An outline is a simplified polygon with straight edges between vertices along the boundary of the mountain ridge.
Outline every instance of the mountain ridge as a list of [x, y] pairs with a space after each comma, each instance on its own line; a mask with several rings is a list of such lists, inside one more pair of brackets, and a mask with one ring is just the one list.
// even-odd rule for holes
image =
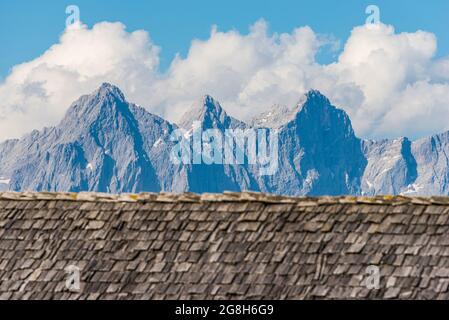
[[[124, 94], [118, 87], [105, 83], [91, 94], [82, 96], [72, 104], [59, 124], [53, 127], [32, 131], [19, 139], [6, 140], [0, 144], [0, 191], [93, 191], [118, 193], [149, 191], [189, 192], [256, 191], [289, 195], [366, 195], [389, 194], [428, 195], [449, 195], [449, 131], [414, 141], [404, 138], [374, 141], [360, 139], [355, 135], [349, 116], [342, 110], [332, 105], [328, 98], [316, 90], [309, 91], [294, 108], [279, 108], [265, 113], [249, 124], [228, 115], [219, 102], [207, 94], [186, 112], [179, 124], [171, 123], [141, 107], [127, 101]], [[279, 132], [278, 170], [274, 176], [258, 176], [258, 166], [250, 164], [176, 164], [170, 161], [170, 154], [176, 143], [172, 138], [176, 130], [193, 130], [194, 121], [198, 121], [203, 129], [216, 129], [223, 133], [229, 129], [272, 128]]]

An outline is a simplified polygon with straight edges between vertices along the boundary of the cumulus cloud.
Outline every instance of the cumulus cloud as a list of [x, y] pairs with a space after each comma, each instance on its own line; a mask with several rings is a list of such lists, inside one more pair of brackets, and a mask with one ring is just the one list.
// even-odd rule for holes
[[[403, 95], [410, 86], [421, 81], [429, 81], [434, 77], [430, 72], [433, 57], [436, 52], [436, 39], [433, 34], [421, 31], [413, 33], [405, 33], [395, 34], [392, 26], [379, 25], [379, 28], [356, 27], [352, 32], [337, 62], [329, 66], [328, 70], [335, 75], [339, 83], [353, 83], [362, 90], [364, 98], [360, 104], [350, 104], [350, 112], [353, 116], [356, 128], [361, 132], [373, 135], [386, 134], [413, 134], [414, 126], [410, 123], [405, 124], [404, 130], [394, 132], [387, 132], [391, 130], [398, 130], [393, 128], [387, 129], [383, 124], [391, 119], [386, 118], [391, 114], [391, 110], [399, 107], [396, 105], [398, 97]], [[406, 118], [410, 118], [408, 114], [397, 114], [405, 117], [397, 117], [394, 121], [401, 122]], [[407, 107], [403, 112], [414, 112], [411, 108], [407, 111]], [[446, 107], [449, 113], [449, 103]], [[432, 122], [426, 125], [432, 127]]]
[[137, 89], [142, 90], [150, 85], [158, 75], [156, 71], [159, 63], [159, 48], [152, 43], [147, 32], [137, 31], [130, 33], [126, 32], [124, 24], [119, 23], [99, 23], [89, 30], [85, 25], [77, 24], [69, 26], [62, 35], [58, 44], [54, 45], [39, 57], [31, 61], [15, 66], [10, 74], [0, 86], [0, 140], [11, 137], [18, 137], [33, 128], [41, 128], [58, 122], [72, 102], [82, 95], [91, 92], [104, 81], [109, 81], [117, 84], [127, 92], [134, 93]]
[[294, 29], [291, 33], [270, 33], [266, 23], [262, 20], [255, 23], [246, 35], [236, 31], [220, 31], [214, 26], [207, 40], [193, 40], [186, 57], [176, 56], [167, 72], [158, 72], [160, 48], [153, 43], [148, 33], [144, 31], [127, 32], [122, 23], [98, 23], [91, 30], [83, 25], [70, 26], [62, 35], [60, 41], [35, 60], [14, 67], [11, 74], [0, 84], [0, 139], [19, 136], [33, 128], [56, 124], [76, 97], [94, 90], [101, 82], [107, 81], [119, 86], [130, 101], [143, 105], [149, 110], [174, 121], [203, 94], [212, 94], [233, 116], [247, 118], [277, 104], [293, 106], [305, 92], [312, 88], [320, 90], [338, 106], [346, 110], [350, 115], [357, 134], [362, 137], [390, 137], [406, 135], [413, 138], [449, 129], [444, 120], [449, 117], [449, 57], [436, 60], [437, 40], [432, 33], [421, 31], [410, 33], [396, 33], [392, 26], [380, 25], [376, 28], [355, 27], [336, 61], [328, 65], [319, 64], [316, 59], [317, 52], [327, 45], [335, 46], [335, 39], [317, 34], [307, 26]]
[[177, 57], [161, 81], [155, 85], [158, 100], [153, 102], [171, 115], [180, 113], [171, 111], [184, 109], [196, 100], [196, 96], [206, 93], [210, 94], [220, 101], [232, 113], [240, 117], [255, 113], [276, 103], [293, 104], [300, 98], [300, 93], [307, 90], [308, 77], [319, 67], [314, 61], [314, 57], [322, 42], [309, 27], [296, 28], [291, 34], [269, 35], [265, 21], [258, 21], [246, 36], [234, 31], [220, 32], [214, 27], [208, 40], [202, 41], [196, 40], [192, 42], [189, 52], [185, 58]]

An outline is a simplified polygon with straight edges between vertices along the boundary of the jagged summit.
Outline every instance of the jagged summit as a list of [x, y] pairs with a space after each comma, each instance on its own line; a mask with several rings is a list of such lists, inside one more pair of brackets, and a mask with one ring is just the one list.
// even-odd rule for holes
[[121, 101], [125, 101], [125, 97], [122, 91], [116, 86], [105, 82], [91, 95], [96, 95], [102, 97], [111, 96], [120, 99]]
[[[83, 96], [73, 103], [62, 120], [57, 126], [33, 132], [15, 143], [0, 163], [0, 177], [7, 177], [8, 189], [16, 191], [23, 190], [71, 191], [94, 190], [104, 192], [117, 192], [121, 190], [148, 190], [157, 191], [161, 190], [154, 166], [150, 159], [154, 154], [152, 148], [156, 140], [163, 136], [163, 132], [169, 133], [170, 125], [164, 120], [159, 120], [148, 112], [134, 108], [132, 104], [128, 103], [118, 87], [105, 83], [92, 93]], [[0, 157], [2, 152], [8, 146], [0, 145]]]
[[300, 130], [305, 134], [304, 130], [317, 130], [321, 132], [333, 133], [334, 135], [332, 139], [334, 139], [341, 134], [346, 137], [355, 137], [355, 134], [353, 130], [351, 121], [347, 113], [342, 109], [336, 107], [331, 103], [329, 99], [317, 90], [311, 90], [304, 95], [305, 100], [298, 105], [296, 116], [294, 120], [289, 123], [293, 122], [301, 128]]
[[194, 122], [199, 121], [204, 129], [208, 129], [212, 128], [223, 129], [227, 128], [242, 127], [246, 125], [244, 123], [228, 115], [222, 107], [219, 102], [209, 95], [204, 95], [199, 102], [195, 103], [184, 115], [179, 123], [182, 128], [189, 129], [191, 128]]
[[203, 96], [202, 101], [202, 105], [200, 105], [206, 109], [211, 109], [217, 111], [215, 112], [219, 112], [221, 111], [221, 107], [219, 103], [211, 96], [207, 94]]
[[199, 115], [200, 113], [202, 119], [204, 119], [209, 116], [210, 117], [220, 118], [223, 116], [227, 116], [226, 112], [224, 110], [221, 106], [219, 102], [215, 100], [212, 96], [208, 95], [204, 95], [202, 99], [202, 103], [199, 106]]
[[333, 106], [327, 97], [323, 95], [320, 91], [316, 90], [309, 90], [303, 97], [298, 104], [297, 109], [298, 113], [302, 111], [315, 113], [318, 111], [329, 111], [329, 109], [338, 109]]
[[[65, 127], [83, 127], [87, 124], [95, 121], [100, 118], [114, 117], [118, 113], [130, 114], [130, 106], [123, 93], [118, 87], [108, 83], [103, 83], [101, 86], [90, 94], [81, 97], [70, 106], [61, 122], [60, 126]], [[74, 123], [78, 123], [75, 126]]]
[[304, 95], [308, 98], [306, 99], [316, 100], [320, 100], [325, 101], [329, 103], [329, 102], [328, 98], [324, 95], [318, 90], [315, 89], [311, 89]]
[[180, 122], [180, 126], [184, 128], [190, 128], [193, 122], [199, 121], [203, 124], [209, 120], [218, 119], [223, 115], [226, 115], [226, 113], [222, 108], [218, 101], [217, 101], [210, 95], [207, 94], [202, 97], [189, 108], [184, 114]]

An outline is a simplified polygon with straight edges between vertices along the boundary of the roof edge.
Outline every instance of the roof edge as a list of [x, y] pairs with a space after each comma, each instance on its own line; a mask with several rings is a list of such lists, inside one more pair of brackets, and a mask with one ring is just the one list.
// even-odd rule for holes
[[51, 200], [96, 202], [252, 202], [275, 203], [281, 204], [284, 203], [296, 204], [304, 206], [310, 206], [336, 204], [360, 204], [383, 205], [399, 205], [408, 203], [426, 205], [449, 205], [449, 197], [435, 196], [427, 197], [393, 196], [389, 195], [369, 197], [361, 196], [333, 196], [309, 197], [281, 196], [277, 195], [253, 192], [225, 192], [221, 194], [203, 193], [205, 194], [183, 193], [148, 193], [132, 194], [128, 193], [116, 194], [89, 192], [72, 193], [68, 192], [0, 192], [0, 200], [32, 201]]

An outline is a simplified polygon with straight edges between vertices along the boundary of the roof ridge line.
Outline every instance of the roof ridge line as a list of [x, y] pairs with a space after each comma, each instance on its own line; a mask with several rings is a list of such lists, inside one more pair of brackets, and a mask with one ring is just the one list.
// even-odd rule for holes
[[0, 200], [32, 201], [51, 200], [74, 201], [99, 202], [253, 202], [276, 203], [280, 204], [285, 203], [295, 204], [307, 206], [314, 205], [345, 204], [397, 205], [409, 203], [427, 205], [449, 205], [449, 197], [436, 196], [428, 197], [393, 196], [389, 195], [368, 197], [364, 196], [323, 196], [319, 197], [299, 196], [284, 196], [254, 192], [236, 192], [212, 193], [197, 194], [193, 193], [169, 193], [165, 192], [157, 193], [144, 193], [135, 194], [131, 193], [113, 194], [94, 192], [82, 192], [78, 193], [68, 192], [0, 192]]

